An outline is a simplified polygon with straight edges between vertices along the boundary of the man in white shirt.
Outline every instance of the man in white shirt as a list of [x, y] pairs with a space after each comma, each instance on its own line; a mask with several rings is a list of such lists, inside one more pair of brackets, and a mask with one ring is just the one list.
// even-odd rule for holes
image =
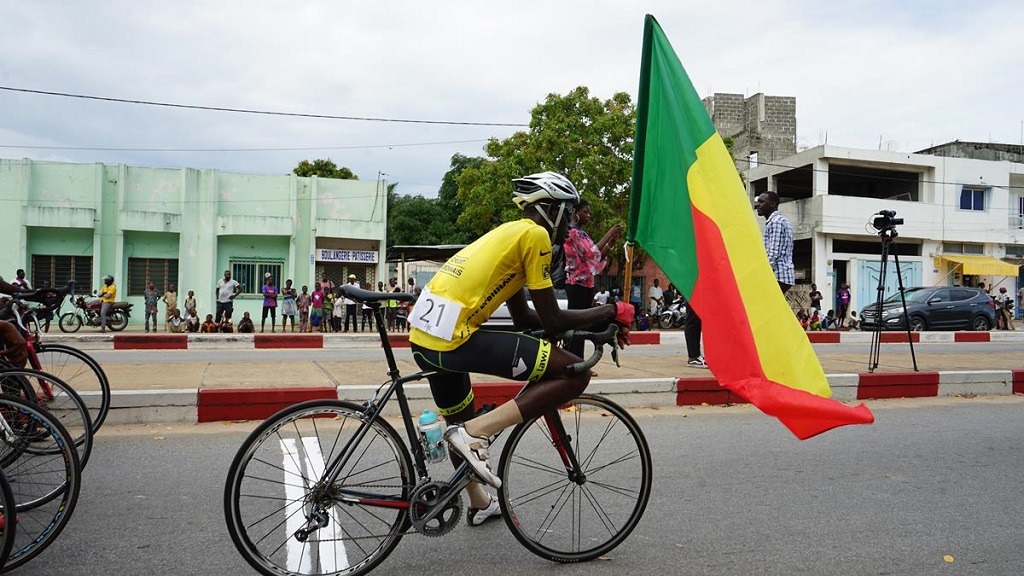
[[32, 290], [32, 287], [25, 275], [25, 271], [22, 269], [18, 269], [16, 272], [16, 279], [11, 282], [12, 286], [17, 286], [20, 290], [24, 291], [28, 291]]
[[230, 320], [233, 312], [233, 300], [242, 290], [241, 284], [231, 278], [231, 270], [225, 270], [223, 279], [218, 281], [215, 292], [217, 301], [216, 306], [216, 321], [219, 325], [224, 320]]
[[[351, 319], [354, 332], [359, 332], [359, 320], [357, 314], [357, 303], [354, 301], [346, 297], [344, 300], [345, 306], [345, 311], [344, 332], [349, 332], [349, 323]], [[360, 288], [360, 285], [355, 274], [349, 274], [347, 284], [356, 288]]]
[[594, 297], [593, 304], [596, 306], [607, 305], [610, 294], [606, 287], [602, 286], [599, 292], [596, 293]]
[[653, 279], [653, 284], [649, 291], [649, 300], [650, 310], [652, 314], [656, 314], [664, 305], [663, 291], [659, 285], [659, 279]]

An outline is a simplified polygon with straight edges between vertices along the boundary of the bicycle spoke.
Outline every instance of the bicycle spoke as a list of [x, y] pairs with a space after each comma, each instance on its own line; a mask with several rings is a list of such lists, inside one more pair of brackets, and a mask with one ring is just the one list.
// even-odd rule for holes
[[515, 463], [520, 464], [526, 468], [550, 473], [561, 476], [567, 475], [565, 468], [556, 468], [519, 455], [515, 455], [513, 459]]

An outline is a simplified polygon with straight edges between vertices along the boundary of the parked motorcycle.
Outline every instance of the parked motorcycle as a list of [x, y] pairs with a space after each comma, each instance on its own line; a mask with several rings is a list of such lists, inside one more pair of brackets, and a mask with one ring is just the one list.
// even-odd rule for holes
[[[71, 299], [75, 307], [74, 311], [61, 314], [58, 325], [61, 331], [67, 333], [75, 333], [84, 325], [95, 327], [101, 327], [101, 320], [100, 316], [101, 302], [98, 298], [87, 299], [81, 295]], [[133, 305], [127, 302], [114, 302], [108, 314], [107, 327], [114, 331], [120, 331], [125, 329], [129, 322], [130, 312]]]
[[685, 302], [682, 298], [678, 298], [668, 305], [668, 307], [661, 311], [658, 316], [658, 323], [660, 328], [665, 329], [677, 328], [682, 327], [685, 322], [687, 311], [687, 307]]

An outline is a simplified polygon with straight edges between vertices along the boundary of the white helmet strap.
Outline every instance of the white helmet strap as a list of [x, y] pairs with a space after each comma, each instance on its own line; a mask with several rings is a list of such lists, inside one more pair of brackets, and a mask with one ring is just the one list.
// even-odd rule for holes
[[545, 222], [551, 227], [550, 238], [553, 244], [558, 229], [564, 215], [566, 206], [566, 202], [560, 202], [558, 213], [553, 223], [549, 217], [544, 204], [535, 204], [535, 207]]

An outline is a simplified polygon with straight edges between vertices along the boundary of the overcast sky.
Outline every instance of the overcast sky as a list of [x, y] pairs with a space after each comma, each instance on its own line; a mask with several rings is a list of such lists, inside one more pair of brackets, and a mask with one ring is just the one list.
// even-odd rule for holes
[[[674, 0], [659, 2], [599, 1], [431, 2], [195, 2], [179, 0], [172, 2], [4, 2], [0, 7], [0, 86], [183, 104], [348, 116], [483, 123], [529, 123], [529, 110], [551, 92], [563, 94], [582, 84], [602, 100], [621, 90], [636, 96], [644, 13], [656, 15], [702, 97], [714, 92], [794, 96], [797, 100], [798, 146], [834, 145], [914, 151], [954, 139], [1021, 143], [1024, 114], [1024, 7], [1020, 1], [834, 2], [809, 1], [697, 2]], [[479, 156], [488, 137], [509, 137], [517, 127], [437, 125], [275, 117], [82, 100], [0, 90], [0, 157], [172, 167], [184, 166], [256, 173], [286, 174], [303, 158], [329, 157], [369, 181], [381, 172], [404, 193], [434, 196], [454, 152]], [[307, 150], [157, 152], [142, 148], [213, 149], [238, 148], [318, 148]], [[134, 150], [76, 150], [72, 147]]]

